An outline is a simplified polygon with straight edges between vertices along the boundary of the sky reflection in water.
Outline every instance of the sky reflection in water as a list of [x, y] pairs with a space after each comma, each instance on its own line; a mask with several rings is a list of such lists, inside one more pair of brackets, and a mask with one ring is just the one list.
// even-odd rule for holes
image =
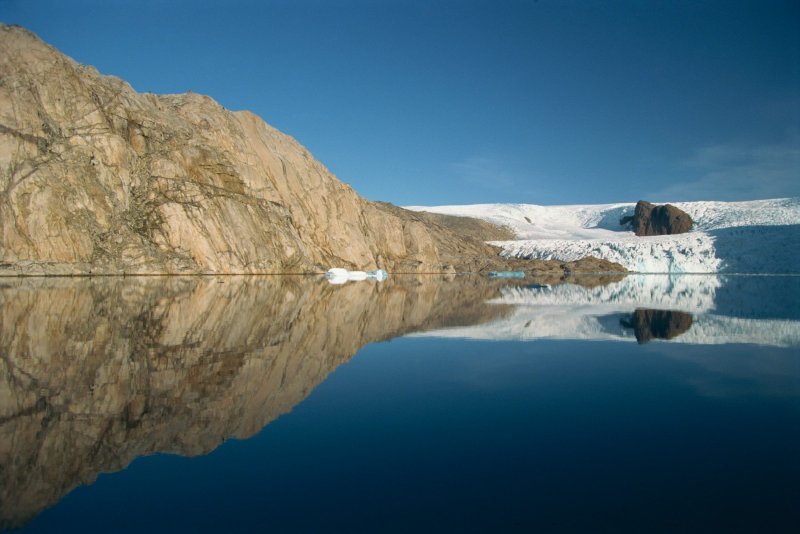
[[474, 277], [393, 279], [384, 284], [364, 283], [333, 287], [320, 280], [275, 277], [158, 279], [6, 280], [2, 289], [0, 437], [0, 511], [4, 527], [26, 525], [26, 530], [208, 530], [346, 531], [469, 530], [703, 530], [714, 529], [791, 531], [800, 519], [795, 503], [800, 499], [800, 366], [796, 301], [800, 278], [692, 277], [630, 277], [607, 284], [583, 280], [583, 286], [528, 281], [511, 286]]

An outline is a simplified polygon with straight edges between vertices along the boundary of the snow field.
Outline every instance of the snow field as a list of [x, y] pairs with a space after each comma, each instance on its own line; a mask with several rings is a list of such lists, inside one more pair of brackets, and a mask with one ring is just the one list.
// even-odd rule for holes
[[528, 204], [487, 204], [429, 207], [413, 206], [406, 209], [478, 218], [509, 228], [516, 234], [518, 240], [494, 242], [506, 257], [571, 261], [587, 256], [593, 256], [619, 263], [631, 271], [645, 273], [704, 273], [727, 272], [754, 273], [800, 273], [800, 198], [723, 202], [709, 201], [672, 203], [692, 216], [695, 223], [694, 231], [685, 234], [670, 236], [638, 237], [618, 224], [622, 216], [633, 214], [635, 203], [592, 205], [544, 206]]

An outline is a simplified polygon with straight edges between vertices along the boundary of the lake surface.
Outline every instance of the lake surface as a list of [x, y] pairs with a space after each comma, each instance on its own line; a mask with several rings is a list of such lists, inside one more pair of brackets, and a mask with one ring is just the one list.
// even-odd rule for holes
[[404, 277], [334, 286], [317, 277], [197, 277], [0, 279], [0, 528], [33, 532], [250, 531], [303, 532], [466, 531], [797, 532], [800, 521], [800, 277], [652, 276], [495, 281], [476, 276]]

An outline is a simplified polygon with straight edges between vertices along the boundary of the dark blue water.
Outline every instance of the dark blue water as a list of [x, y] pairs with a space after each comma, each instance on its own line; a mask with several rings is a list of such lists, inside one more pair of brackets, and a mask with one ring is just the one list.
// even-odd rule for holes
[[[800, 359], [798, 347], [778, 341], [772, 344], [706, 344], [678, 342], [691, 328], [666, 341], [656, 339], [640, 345], [632, 340], [552, 339], [486, 341], [436, 337], [403, 337], [371, 342], [338, 364], [296, 404], [248, 439], [230, 439], [192, 458], [143, 448], [124, 470], [99, 475], [93, 483], [76, 487], [25, 524], [25, 532], [107, 531], [265, 531], [284, 532], [469, 531], [794, 532], [800, 524]], [[485, 325], [486, 317], [443, 317], [434, 311], [433, 331], [452, 326]], [[259, 330], [248, 329], [249, 351], [268, 351], [277, 334], [261, 343], [252, 340]], [[132, 447], [124, 437], [141, 440], [134, 427], [101, 446]], [[509, 321], [514, 310], [503, 310], [488, 307], [489, 321]], [[161, 418], [173, 425], [190, 424], [162, 406]], [[349, 319], [336, 294], [324, 293], [313, 298], [330, 300]], [[282, 372], [284, 385], [292, 380], [288, 364]], [[402, 295], [427, 301], [416, 289]], [[206, 393], [198, 389], [192, 402], [202, 402]], [[213, 417], [240, 418], [236, 410]], [[311, 334], [302, 328], [296, 335], [305, 339]], [[302, 313], [287, 331], [297, 330]], [[405, 305], [407, 314], [423, 305]], [[694, 327], [704, 320], [695, 313]], [[300, 352], [309, 346], [295, 341]], [[314, 354], [297, 355], [304, 362]], [[278, 320], [274, 306], [269, 315]]]

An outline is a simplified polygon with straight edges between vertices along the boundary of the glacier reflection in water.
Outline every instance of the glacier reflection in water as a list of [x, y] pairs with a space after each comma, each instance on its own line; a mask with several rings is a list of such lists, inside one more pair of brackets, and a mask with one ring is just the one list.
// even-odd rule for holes
[[780, 347], [800, 347], [800, 276], [642, 275], [630, 275], [619, 281], [596, 287], [566, 283], [552, 286], [537, 284], [511, 286], [501, 289], [501, 296], [488, 301], [492, 304], [515, 307], [511, 313], [494, 321], [480, 325], [445, 329], [415, 335], [491, 340], [571, 339], [578, 340], [636, 340], [644, 342], [654, 339], [666, 339], [676, 342], [696, 344], [751, 344]]

